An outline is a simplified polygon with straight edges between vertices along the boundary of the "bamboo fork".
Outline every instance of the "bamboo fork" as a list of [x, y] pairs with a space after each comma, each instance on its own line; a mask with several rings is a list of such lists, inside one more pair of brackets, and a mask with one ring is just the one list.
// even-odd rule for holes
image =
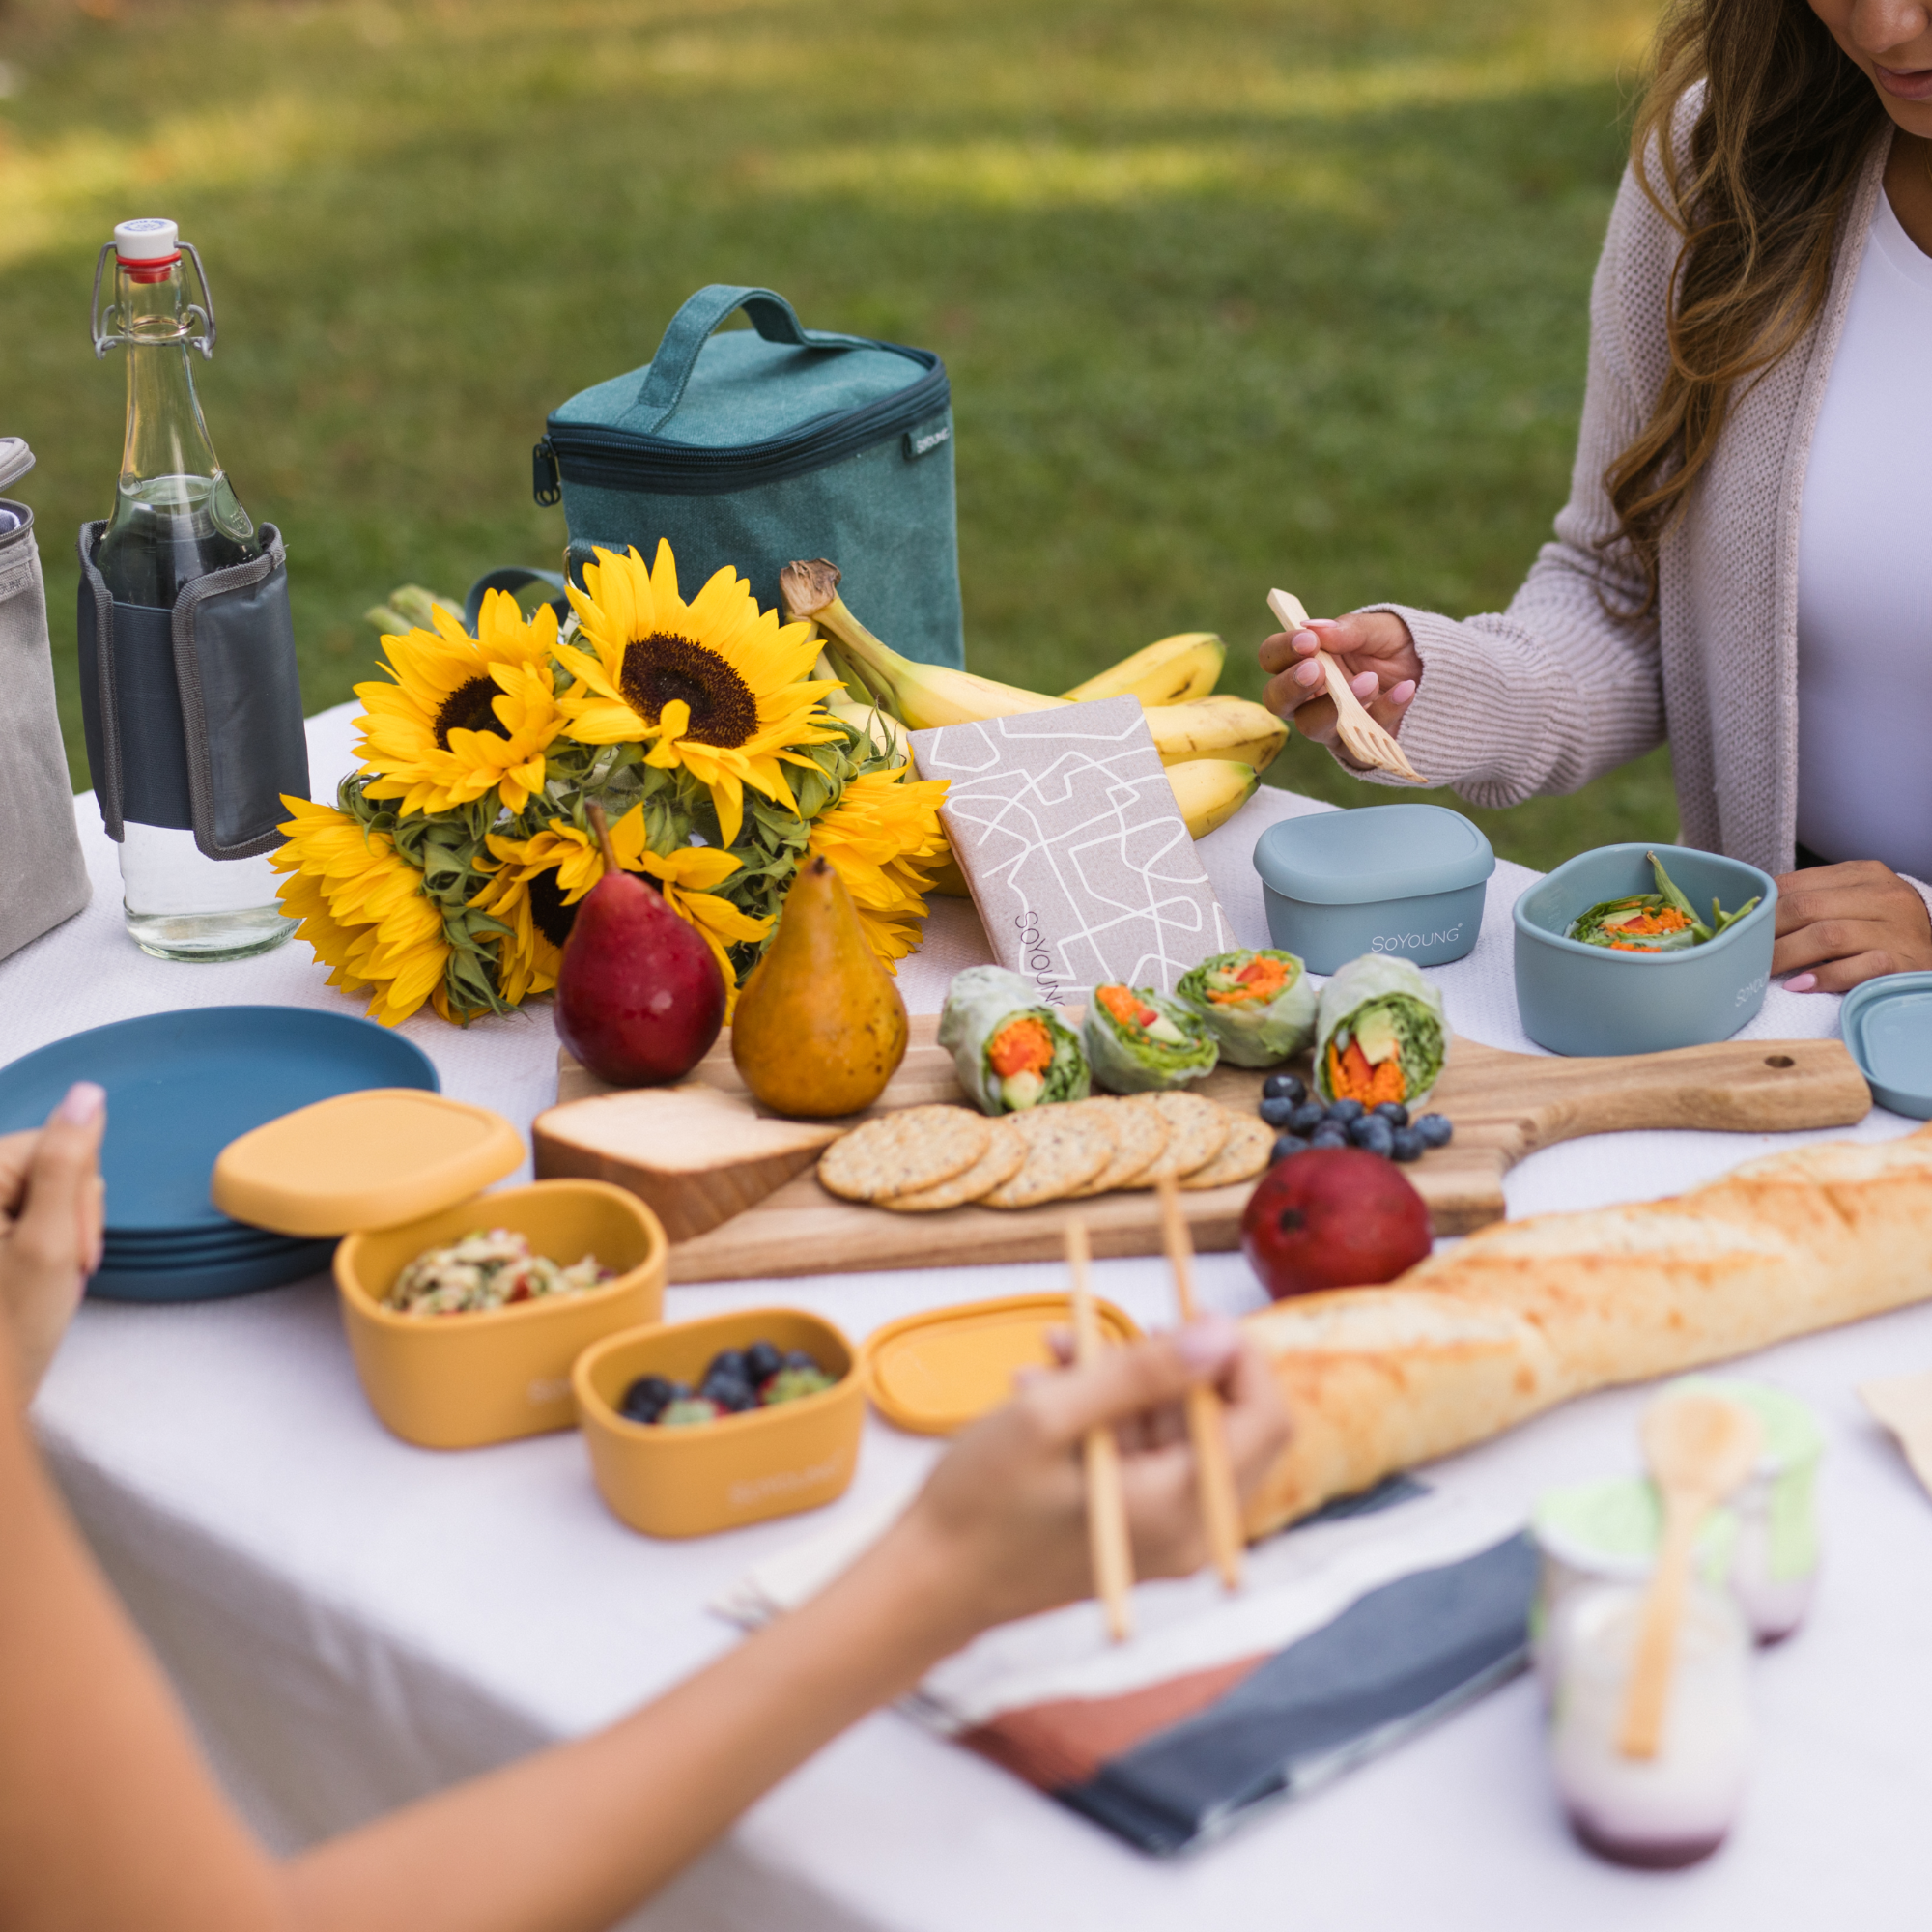
[[[1239, 1589], [1242, 1578], [1242, 1539], [1239, 1502], [1229, 1456], [1220, 1397], [1210, 1386], [1196, 1385], [1187, 1395], [1187, 1418], [1197, 1464], [1201, 1505], [1215, 1566], [1227, 1591]], [[1175, 1282], [1179, 1311], [1182, 1321], [1194, 1321], [1197, 1311], [1192, 1279], [1193, 1249], [1173, 1178], [1165, 1178], [1157, 1184], [1165, 1248]]]
[[[1338, 716], [1338, 733], [1346, 750], [1358, 763], [1381, 769], [1420, 785], [1429, 782], [1410, 764], [1396, 739], [1371, 717], [1350, 687], [1349, 680], [1331, 652], [1318, 651], [1315, 660], [1322, 669], [1327, 694], [1335, 704]], [[1293, 595], [1278, 588], [1269, 592], [1267, 602], [1273, 616], [1291, 633], [1308, 626], [1307, 611]]]
[[[1110, 1428], [1101, 1426], [1089, 1431], [1085, 1441], [1088, 1520], [1095, 1592], [1103, 1604], [1110, 1638], [1118, 1644], [1132, 1635], [1129, 1595], [1133, 1580], [1131, 1553], [1118, 1445]], [[1070, 1220], [1064, 1234], [1071, 1286], [1077, 1363], [1085, 1366], [1096, 1359], [1102, 1345], [1096, 1309], [1091, 1288], [1089, 1236], [1084, 1220]]]

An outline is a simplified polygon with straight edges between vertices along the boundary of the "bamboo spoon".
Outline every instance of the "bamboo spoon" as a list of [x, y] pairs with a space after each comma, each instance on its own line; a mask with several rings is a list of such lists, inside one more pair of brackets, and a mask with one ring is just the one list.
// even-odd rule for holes
[[[1198, 1384], [1187, 1393], [1186, 1411], [1198, 1473], [1201, 1505], [1215, 1566], [1227, 1591], [1239, 1589], [1242, 1578], [1242, 1539], [1239, 1502], [1229, 1457], [1220, 1397], [1213, 1388]], [[1193, 1253], [1175, 1180], [1170, 1176], [1157, 1184], [1165, 1248], [1175, 1282], [1179, 1312], [1183, 1322], [1195, 1320], [1197, 1309], [1192, 1281]]]
[[[1322, 669], [1327, 694], [1336, 706], [1341, 742], [1355, 762], [1387, 771], [1417, 784], [1429, 783], [1407, 759], [1396, 739], [1373, 719], [1350, 689], [1349, 680], [1332, 654], [1322, 649], [1314, 658]], [[1308, 627], [1306, 609], [1292, 594], [1278, 588], [1270, 591], [1267, 600], [1271, 612], [1289, 633]]]
[[1664, 1512], [1663, 1535], [1644, 1603], [1617, 1746], [1624, 1756], [1650, 1760], [1658, 1754], [1671, 1674], [1676, 1636], [1697, 1536], [1708, 1514], [1747, 1478], [1763, 1449], [1762, 1429], [1750, 1410], [1712, 1395], [1687, 1394], [1653, 1402], [1644, 1414], [1640, 1433], [1648, 1468], [1661, 1493]]
[[[1088, 1432], [1085, 1441], [1088, 1520], [1095, 1592], [1103, 1604], [1110, 1638], [1118, 1644], [1132, 1635], [1129, 1593], [1134, 1578], [1118, 1444], [1110, 1429], [1102, 1425]], [[1103, 1345], [1089, 1274], [1090, 1247], [1086, 1224], [1076, 1218], [1065, 1230], [1065, 1252], [1071, 1284], [1077, 1363], [1084, 1367], [1096, 1359]]]

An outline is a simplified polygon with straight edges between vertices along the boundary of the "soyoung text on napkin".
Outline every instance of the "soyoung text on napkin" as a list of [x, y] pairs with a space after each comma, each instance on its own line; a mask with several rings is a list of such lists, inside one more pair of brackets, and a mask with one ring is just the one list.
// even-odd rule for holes
[[1027, 979], [1051, 1005], [1084, 1005], [1096, 985], [1120, 982], [1169, 992], [1193, 964], [1236, 943], [1175, 801], [1137, 697], [1124, 696], [914, 732], [910, 740], [921, 777], [951, 781], [941, 819], [1000, 963]]

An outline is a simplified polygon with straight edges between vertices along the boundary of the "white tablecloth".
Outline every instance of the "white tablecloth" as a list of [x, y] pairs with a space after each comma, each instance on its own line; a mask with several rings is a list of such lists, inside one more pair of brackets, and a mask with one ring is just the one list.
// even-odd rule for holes
[[[462, 1455], [416, 1451], [386, 1435], [362, 1402], [326, 1281], [259, 1295], [165, 1309], [90, 1303], [64, 1347], [35, 1409], [40, 1435], [86, 1534], [169, 1669], [236, 1798], [272, 1843], [292, 1847], [623, 1711], [737, 1640], [702, 1605], [752, 1562], [828, 1519], [795, 1519], [689, 1544], [656, 1544], [626, 1531], [600, 1505], [575, 1434]], [[1550, 1796], [1532, 1688], [1520, 1680], [1421, 1740], [1186, 1863], [1153, 1863], [985, 1763], [882, 1712], [783, 1784], [637, 1922], [658, 1929], [1171, 1932], [1181, 1926], [1519, 1928], [1730, 1927], [1918, 1926], [1932, 1879], [1924, 1715], [1932, 1704], [1932, 1506], [1851, 1394], [1861, 1378], [1932, 1364], [1932, 1307], [1788, 1346], [1745, 1365], [1815, 1404], [1832, 1442], [1821, 1488], [1827, 1568], [1813, 1622], [1758, 1668], [1762, 1750], [1749, 1808], [1730, 1846], [1707, 1866], [1667, 1879], [1608, 1869], [1573, 1847]], [[350, 1010], [300, 946], [228, 966], [174, 966], [140, 955], [122, 931], [114, 852], [88, 799], [76, 802], [97, 894], [91, 909], [0, 967], [0, 1061], [82, 1028], [147, 1011], [203, 1004], [276, 1002]], [[1659, 1132], [1597, 1138], [1532, 1156], [1509, 1179], [1512, 1214], [1666, 1194], [1763, 1150], [1769, 1138]], [[1546, 1484], [1634, 1468], [1638, 1390], [1587, 1399], [1434, 1470], [1431, 1479], [1524, 1513]], [[668, 1316], [776, 1301], [820, 1310], [855, 1337], [918, 1306], [1056, 1285], [1053, 1266], [974, 1267], [671, 1290]], [[425, 1016], [409, 1024], [453, 1094], [496, 1108], [523, 1126], [554, 1096], [554, 1030], [543, 1010], [459, 1031]], [[1511, 995], [1509, 907], [1532, 873], [1499, 865], [1475, 953], [1440, 973], [1456, 1030], [1525, 1052]], [[1270, 819], [1321, 807], [1267, 789], [1201, 848], [1241, 942], [1264, 943], [1252, 842]], [[970, 907], [942, 901], [923, 952], [901, 970], [910, 1008], [934, 1010], [952, 970], [987, 954]], [[848, 1510], [905, 1493], [935, 1450], [870, 1420]], [[1773, 991], [1751, 1034], [1770, 1037], [1834, 1033], [1837, 1001]], [[1159, 1263], [1101, 1263], [1102, 1288], [1146, 1322], [1169, 1319]], [[1203, 1293], [1232, 1311], [1261, 1298], [1237, 1255], [1203, 1258]], [[311, 724], [318, 796], [347, 764], [347, 708]], [[1852, 1134], [1886, 1137], [1912, 1124], [1876, 1112]]]

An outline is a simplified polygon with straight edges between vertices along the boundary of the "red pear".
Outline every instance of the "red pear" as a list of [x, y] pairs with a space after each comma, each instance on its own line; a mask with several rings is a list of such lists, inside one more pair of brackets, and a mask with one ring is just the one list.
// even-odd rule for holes
[[710, 1049], [722, 1028], [727, 999], [723, 972], [707, 944], [644, 879], [618, 867], [602, 810], [593, 804], [588, 813], [603, 849], [606, 872], [576, 909], [576, 918], [562, 952], [555, 996], [556, 1032], [569, 1050], [600, 1079], [626, 1088], [679, 1080]]

